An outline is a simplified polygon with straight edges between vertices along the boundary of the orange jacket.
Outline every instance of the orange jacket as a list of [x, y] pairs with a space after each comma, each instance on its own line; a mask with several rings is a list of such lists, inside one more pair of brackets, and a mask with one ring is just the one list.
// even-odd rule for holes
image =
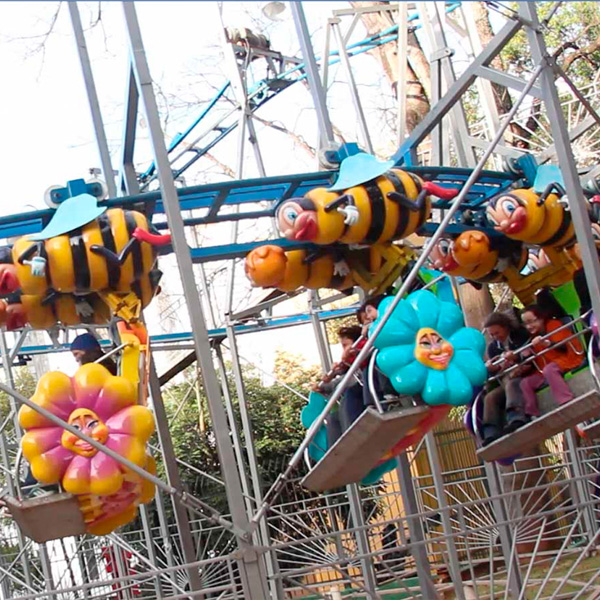
[[[575, 352], [582, 352], [582, 347], [578, 338], [574, 338], [565, 344], [556, 348], [554, 348], [535, 358], [535, 363], [541, 371], [544, 366], [550, 362], [557, 363], [563, 372], [568, 371], [577, 367], [584, 361], [584, 354], [578, 354]], [[567, 327], [547, 338], [554, 344], [569, 337], [573, 334], [573, 330]], [[546, 324], [546, 335], [564, 325], [559, 320], [551, 319]], [[543, 344], [537, 344], [532, 347], [537, 354], [546, 348]]]

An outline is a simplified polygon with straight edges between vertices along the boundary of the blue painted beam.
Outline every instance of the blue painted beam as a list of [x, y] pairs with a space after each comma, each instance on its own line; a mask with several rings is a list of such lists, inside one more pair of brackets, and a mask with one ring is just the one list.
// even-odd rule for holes
[[[239, 334], [245, 334], [300, 325], [311, 324], [310, 316], [305, 314], [291, 316], [256, 318], [254, 322], [234, 325], [235, 332]], [[149, 336], [152, 345], [173, 344], [193, 341], [192, 332], [181, 332]], [[57, 347], [50, 345], [41, 345], [23, 346], [16, 356], [30, 356], [43, 354], [65, 352], [69, 351], [69, 345], [64, 344]], [[319, 318], [323, 321], [346, 317], [355, 314], [357, 307], [350, 307], [319, 312]], [[227, 333], [225, 328], [209, 329], [209, 339], [217, 339], [225, 338]], [[102, 340], [101, 345], [107, 349], [112, 344], [107, 340]]]

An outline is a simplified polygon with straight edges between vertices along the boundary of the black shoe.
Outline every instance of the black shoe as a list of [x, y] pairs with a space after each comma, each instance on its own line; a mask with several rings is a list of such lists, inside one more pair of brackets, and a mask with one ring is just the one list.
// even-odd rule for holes
[[495, 425], [483, 425], [483, 433], [482, 446], [486, 446], [500, 438], [503, 434], [499, 426]]
[[514, 432], [528, 423], [529, 419], [524, 415], [518, 413], [513, 415], [509, 415], [508, 421], [504, 429], [504, 434], [509, 434]]

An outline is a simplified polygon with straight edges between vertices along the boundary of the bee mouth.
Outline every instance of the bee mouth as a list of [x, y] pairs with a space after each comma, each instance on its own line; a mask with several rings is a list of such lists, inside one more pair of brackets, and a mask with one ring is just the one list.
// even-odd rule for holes
[[304, 240], [312, 240], [316, 236], [318, 229], [314, 213], [306, 211], [297, 217], [295, 227], [294, 239], [303, 241]]

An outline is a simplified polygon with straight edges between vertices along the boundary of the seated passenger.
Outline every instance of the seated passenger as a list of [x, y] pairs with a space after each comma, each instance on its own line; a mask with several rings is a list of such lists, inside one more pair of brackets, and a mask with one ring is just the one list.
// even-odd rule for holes
[[[341, 361], [334, 364], [330, 372], [323, 376], [319, 382], [311, 386], [311, 390], [327, 395], [332, 394], [366, 342], [366, 338], [361, 339], [361, 329], [358, 325], [348, 327], [341, 327], [338, 331], [338, 336], [342, 349]], [[328, 436], [328, 446], [331, 447], [340, 436], [360, 415], [364, 410], [362, 384], [356, 380], [344, 390], [339, 410], [330, 414], [328, 418], [327, 430]], [[360, 379], [360, 371], [357, 374]]]
[[[70, 347], [71, 352], [78, 363], [80, 365], [96, 362], [100, 358], [105, 356], [98, 341], [92, 334], [87, 333], [79, 335], [75, 338]], [[112, 375], [117, 375], [117, 366], [113, 360], [109, 357], [100, 362]]]
[[[369, 329], [371, 325], [379, 316], [379, 305], [386, 296], [384, 295], [378, 295], [364, 301], [357, 313], [358, 320], [362, 327], [362, 335], [367, 339]], [[390, 381], [376, 367], [373, 379], [376, 392], [379, 398], [386, 394], [397, 395]], [[365, 407], [374, 405], [374, 401], [368, 386], [368, 361], [363, 366], [363, 380], [365, 384], [363, 387], [363, 402]]]
[[[489, 390], [484, 397], [483, 413], [482, 442], [484, 446], [494, 441], [506, 433], [511, 433], [528, 422], [523, 410], [523, 398], [520, 387], [521, 376], [531, 371], [531, 366], [524, 365], [514, 369], [499, 379], [495, 388]], [[492, 339], [487, 350], [488, 360], [486, 364], [490, 376], [495, 375], [517, 364], [521, 358], [514, 351], [527, 343], [529, 336], [527, 331], [510, 315], [500, 312], [495, 312], [490, 315], [485, 323], [485, 328]]]
[[554, 399], [558, 405], [562, 405], [573, 399], [574, 395], [564, 379], [564, 374], [569, 371], [580, 366], [584, 358], [579, 340], [575, 338], [542, 354], [539, 353], [571, 336], [573, 332], [569, 328], [565, 328], [546, 339], [541, 338], [564, 325], [561, 321], [547, 316], [538, 305], [531, 305], [523, 310], [522, 317], [523, 322], [532, 339], [532, 348], [534, 353], [539, 354], [534, 361], [539, 372], [523, 378], [520, 385], [524, 398], [524, 406], [526, 414], [539, 417], [540, 413], [535, 392], [545, 385], [549, 385]]

